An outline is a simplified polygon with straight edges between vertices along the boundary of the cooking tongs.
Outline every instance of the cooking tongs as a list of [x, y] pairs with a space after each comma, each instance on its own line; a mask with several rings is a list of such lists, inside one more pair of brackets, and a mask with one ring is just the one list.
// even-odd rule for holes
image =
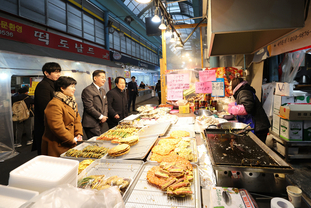
[[242, 136], [246, 134], [250, 131], [254, 130], [254, 128], [251, 128], [250, 125], [252, 123], [250, 123], [246, 125], [243, 129], [235, 131], [236, 132], [232, 132], [231, 128], [230, 130], [229, 128], [229, 133], [236, 136]]

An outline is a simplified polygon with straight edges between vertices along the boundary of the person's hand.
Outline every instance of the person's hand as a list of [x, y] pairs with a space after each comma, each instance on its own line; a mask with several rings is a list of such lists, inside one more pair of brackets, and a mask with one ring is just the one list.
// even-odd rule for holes
[[100, 121], [100, 123], [103, 123], [107, 121], [108, 117], [104, 116]]
[[114, 118], [119, 119], [120, 117], [117, 113], [114, 117]]
[[79, 135], [75, 138], [77, 138], [77, 141], [82, 141], [83, 139], [81, 135]]

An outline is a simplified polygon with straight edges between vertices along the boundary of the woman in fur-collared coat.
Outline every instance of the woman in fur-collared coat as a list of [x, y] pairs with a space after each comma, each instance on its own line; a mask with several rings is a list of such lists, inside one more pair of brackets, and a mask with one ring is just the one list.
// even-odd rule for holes
[[76, 146], [77, 142], [76, 141], [82, 140], [83, 130], [82, 131], [81, 119], [80, 114], [79, 116], [77, 105], [74, 98], [74, 94], [75, 90], [76, 80], [70, 77], [66, 77], [62, 76], [55, 83], [55, 95], [53, 99], [49, 102], [45, 110], [45, 131], [43, 135], [42, 140], [41, 150], [43, 155], [46, 155], [58, 157], [72, 147]]

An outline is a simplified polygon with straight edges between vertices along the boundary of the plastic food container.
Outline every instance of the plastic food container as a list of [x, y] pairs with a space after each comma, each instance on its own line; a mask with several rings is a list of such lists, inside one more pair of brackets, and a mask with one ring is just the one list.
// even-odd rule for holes
[[27, 190], [13, 187], [5, 186], [0, 185], [0, 207], [4, 207], [17, 208], [19, 207], [34, 197], [38, 195], [39, 195], [39, 193], [35, 191]]
[[46, 156], [38, 156], [20, 166], [10, 172], [9, 181], [9, 186], [25, 189], [42, 192], [55, 187], [62, 184], [70, 184], [76, 187], [77, 181], [78, 169], [79, 161], [75, 160], [71, 160], [54, 157]]

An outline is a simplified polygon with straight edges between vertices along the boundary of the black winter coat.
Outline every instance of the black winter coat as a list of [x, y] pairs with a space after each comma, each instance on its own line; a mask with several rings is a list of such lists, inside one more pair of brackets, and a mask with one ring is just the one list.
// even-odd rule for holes
[[44, 77], [42, 81], [36, 86], [34, 100], [35, 114], [34, 127], [35, 125], [34, 132], [34, 140], [32, 148], [32, 150], [38, 150], [38, 153], [41, 153], [41, 143], [43, 134], [45, 129], [44, 122], [44, 111], [48, 103], [53, 99], [54, 95], [55, 87], [54, 85], [55, 81], [51, 80], [46, 77]]
[[[128, 116], [128, 109], [127, 105], [128, 105], [126, 92], [124, 89], [122, 93], [118, 86], [107, 92], [108, 108], [108, 118], [107, 123], [108, 121], [109, 128], [111, 128], [117, 125], [119, 121], [120, 121], [126, 117]], [[114, 118], [117, 114], [121, 117], [118, 119]]]
[[268, 131], [269, 127], [270, 127], [270, 123], [266, 114], [262, 106], [261, 102], [260, 102], [255, 94], [256, 93], [255, 89], [248, 84], [244, 84], [246, 85], [241, 86], [233, 95], [236, 101], [237, 105], [244, 105], [245, 109], [247, 113], [252, 115], [254, 123], [255, 123], [255, 131], [254, 129], [255, 134], [260, 131]]

